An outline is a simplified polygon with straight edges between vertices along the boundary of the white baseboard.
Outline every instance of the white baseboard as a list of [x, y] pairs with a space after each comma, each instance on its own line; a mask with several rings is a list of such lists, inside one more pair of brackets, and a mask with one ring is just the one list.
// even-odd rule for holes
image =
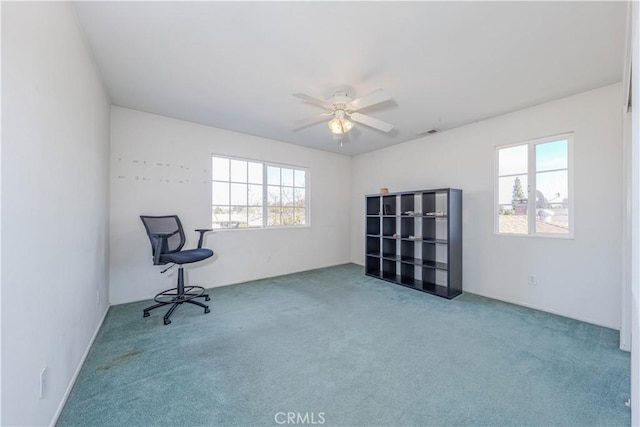
[[463, 289], [463, 292], [474, 294], [493, 299], [529, 308], [573, 319], [579, 321], [596, 325], [619, 331], [619, 349], [625, 351], [630, 352], [631, 350], [629, 343], [623, 341], [623, 338], [620, 327], [601, 323], [588, 319], [572, 316], [568, 316], [565, 314], [530, 304], [523, 303], [518, 301], [508, 299], [494, 296], [490, 294], [473, 291], [468, 291]]
[[601, 323], [590, 319], [581, 318], [576, 316], [572, 316], [542, 307], [510, 299], [496, 296], [489, 293], [481, 292], [474, 290], [468, 290], [463, 288], [463, 292], [473, 294], [500, 301], [529, 308], [548, 313], [576, 320], [587, 323], [612, 329], [619, 331], [620, 330], [619, 326]]
[[[463, 292], [473, 294], [500, 301], [533, 309], [553, 314], [596, 325], [619, 331], [622, 329], [619, 326], [597, 322], [590, 319], [587, 319], [574, 316], [568, 316], [563, 313], [561, 313], [531, 304], [526, 303], [501, 297], [485, 292], [479, 292], [475, 290], [468, 290], [463, 288]], [[631, 345], [620, 338], [619, 349], [626, 351], [631, 351]], [[364, 267], [364, 265], [357, 261], [352, 261], [350, 262]]]
[[84, 364], [90, 350], [96, 338], [98, 333], [101, 328], [110, 307], [110, 304], [108, 304], [96, 329], [93, 334], [81, 359], [72, 377], [66, 390], [56, 411], [50, 424], [50, 427], [54, 427], [57, 423], [59, 417], [65, 405], [80, 372]]

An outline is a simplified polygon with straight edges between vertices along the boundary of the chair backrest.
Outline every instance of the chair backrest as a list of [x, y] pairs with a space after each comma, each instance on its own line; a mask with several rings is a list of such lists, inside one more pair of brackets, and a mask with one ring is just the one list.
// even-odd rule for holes
[[186, 240], [182, 225], [177, 215], [170, 215], [168, 216], [140, 216], [150, 240], [152, 251], [152, 255], [155, 256], [155, 249], [158, 238], [153, 236], [153, 234], [162, 233], [172, 233], [177, 231], [178, 232], [167, 239], [167, 247], [160, 250], [162, 254], [178, 252], [181, 250], [184, 245]]

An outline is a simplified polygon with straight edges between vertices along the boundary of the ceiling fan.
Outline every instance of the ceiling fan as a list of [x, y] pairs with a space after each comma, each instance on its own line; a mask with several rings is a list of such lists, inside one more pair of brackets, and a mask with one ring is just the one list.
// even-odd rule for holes
[[353, 100], [347, 96], [346, 92], [341, 91], [337, 92], [328, 100], [321, 100], [302, 93], [295, 93], [293, 95], [313, 105], [318, 106], [326, 110], [326, 112], [317, 117], [297, 125], [296, 129], [300, 129], [320, 122], [326, 120], [326, 116], [334, 116], [327, 123], [329, 129], [334, 135], [339, 137], [350, 131], [354, 126], [353, 121], [384, 132], [388, 132], [393, 129], [393, 125], [370, 116], [359, 113], [358, 111], [392, 99], [381, 88], [369, 94]]

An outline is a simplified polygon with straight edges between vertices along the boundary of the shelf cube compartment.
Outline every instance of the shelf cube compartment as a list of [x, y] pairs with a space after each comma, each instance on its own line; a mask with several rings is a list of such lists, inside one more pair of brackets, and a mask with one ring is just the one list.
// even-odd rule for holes
[[428, 242], [424, 242], [422, 245], [422, 255], [423, 265], [430, 268], [446, 270], [448, 266], [448, 260], [447, 245]]
[[384, 196], [382, 199], [382, 215], [397, 215], [397, 208], [396, 203], [397, 197], [394, 195], [390, 195], [388, 196]]
[[422, 209], [424, 214], [432, 212], [441, 212], [448, 213], [448, 191], [435, 191], [433, 192], [426, 192], [422, 194]]
[[439, 270], [432, 268], [428, 268], [424, 267], [422, 270], [422, 282], [445, 287], [447, 286], [447, 270]]
[[366, 200], [366, 214], [369, 215], [381, 215], [380, 204], [380, 198], [376, 196], [377, 197], [367, 197]]
[[401, 275], [400, 280], [402, 284], [411, 286], [415, 286], [415, 267], [413, 264], [401, 263]]
[[421, 285], [423, 290], [445, 297], [449, 298], [450, 297], [449, 293], [447, 289], [447, 272], [443, 270], [439, 270], [428, 268], [422, 268], [422, 278]]
[[410, 211], [415, 211], [415, 198], [416, 198], [414, 194], [402, 194], [400, 197], [401, 214], [405, 214], [403, 213]]
[[365, 268], [366, 274], [373, 275], [379, 277], [380, 277], [380, 258], [370, 256], [366, 256], [366, 264]]
[[426, 193], [422, 193], [422, 207], [423, 213], [431, 212], [435, 212], [436, 210], [436, 196], [435, 198], [436, 193], [430, 192]]
[[395, 258], [397, 254], [397, 249], [396, 240], [394, 239], [382, 239], [382, 256], [385, 257]]
[[366, 220], [366, 229], [367, 235], [380, 235], [380, 218], [376, 217], [367, 217]]
[[381, 276], [386, 279], [391, 280], [396, 280], [397, 273], [396, 272], [397, 262], [393, 260], [383, 259], [382, 260], [382, 265]]
[[385, 236], [393, 236], [393, 234], [396, 234], [396, 218], [394, 217], [385, 217], [383, 218], [382, 219], [382, 234]]
[[441, 217], [423, 217], [422, 222], [423, 238], [426, 240], [439, 240], [443, 241], [448, 240], [447, 230], [448, 230], [447, 218]]
[[422, 271], [422, 281], [425, 283], [431, 284], [435, 284], [435, 269], [423, 268]]
[[422, 235], [423, 239], [428, 240], [432, 240], [436, 239], [436, 229], [435, 222], [434, 218], [430, 218], [424, 217], [422, 220]]
[[415, 243], [412, 241], [406, 241], [404, 240], [400, 242], [400, 247], [401, 261], [414, 262], [416, 257], [415, 254]]
[[447, 232], [448, 228], [448, 223], [447, 225], [448, 219], [445, 217], [437, 217], [432, 220], [435, 224], [435, 238], [438, 240], [448, 240]]
[[374, 237], [367, 237], [366, 240], [367, 255], [381, 256], [381, 251], [380, 238]]
[[401, 229], [400, 233], [403, 238], [407, 238], [412, 235], [415, 235], [415, 221], [416, 221], [414, 217], [403, 217], [400, 219], [401, 225]]

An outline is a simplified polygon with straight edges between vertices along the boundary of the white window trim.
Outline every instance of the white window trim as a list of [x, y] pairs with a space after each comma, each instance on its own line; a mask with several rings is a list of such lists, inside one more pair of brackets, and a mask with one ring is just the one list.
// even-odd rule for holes
[[[493, 208], [494, 212], [494, 234], [499, 236], [535, 238], [537, 237], [561, 239], [574, 239], [574, 201], [575, 197], [574, 193], [573, 164], [573, 131], [554, 135], [495, 147], [494, 162], [494, 204]], [[527, 177], [528, 177], [527, 197], [528, 201], [527, 208], [527, 212], [535, 212], [535, 197], [531, 197], [532, 189], [536, 189], [535, 146], [539, 144], [557, 141], [567, 139], [567, 152], [568, 160], [567, 164], [568, 174], [568, 193], [569, 197], [568, 210], [569, 230], [568, 234], [546, 233], [531, 231], [535, 229], [535, 215], [528, 215], [528, 226], [529, 232], [525, 234], [499, 232], [499, 150], [517, 146], [527, 145], [528, 153]]]
[[[223, 232], [230, 231], [234, 232], [243, 231], [274, 230], [283, 229], [302, 229], [311, 227], [310, 190], [310, 167], [280, 163], [248, 158], [232, 156], [215, 153], [211, 153], [210, 158], [216, 157], [240, 161], [258, 163], [263, 164], [263, 194], [262, 198], [263, 204], [262, 208], [263, 212], [263, 226], [259, 227], [233, 228], [215, 228], [214, 231], [219, 232]], [[283, 168], [296, 169], [305, 171], [305, 225], [267, 225], [268, 212], [267, 199], [267, 166]], [[209, 207], [212, 208], [213, 204], [212, 196], [213, 170], [209, 169], [209, 181], [210, 185], [209, 198]]]

